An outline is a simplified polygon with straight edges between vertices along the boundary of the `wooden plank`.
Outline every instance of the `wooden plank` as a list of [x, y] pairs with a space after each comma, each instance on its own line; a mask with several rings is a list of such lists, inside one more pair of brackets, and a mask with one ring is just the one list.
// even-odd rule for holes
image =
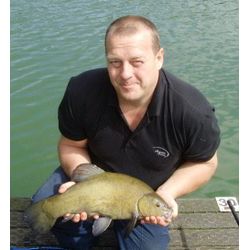
[[17, 198], [10, 198], [10, 211], [24, 211], [29, 205], [31, 200], [28, 198], [19, 197]]
[[10, 245], [13, 246], [49, 246], [47, 245], [54, 246], [58, 246], [58, 244], [55, 238], [52, 234], [48, 233], [49, 234], [36, 234], [36, 235], [31, 232], [31, 229], [27, 228], [11, 228], [10, 231]]
[[238, 229], [207, 229], [203, 230], [199, 229], [182, 229], [182, 228], [179, 230], [171, 230], [170, 232], [171, 242], [171, 246], [199, 247], [204, 246], [210, 246], [212, 250], [214, 246], [218, 246], [222, 247], [229, 246], [237, 247], [239, 244]]
[[180, 228], [180, 227], [188, 229], [207, 229], [228, 228], [238, 228], [238, 226], [232, 214], [230, 213], [184, 213], [180, 213], [176, 219], [171, 223], [170, 228], [177, 229], [175, 228]]
[[187, 213], [194, 212], [192, 213], [211, 212], [219, 212], [219, 209], [217, 204], [215, 198], [211, 198], [207, 199], [177, 199], [177, 201], [179, 208], [179, 212], [182, 213]]
[[10, 224], [11, 228], [25, 228], [23, 227], [27, 228], [29, 227], [27, 223], [24, 220], [23, 216], [23, 212], [21, 211], [11, 211], [10, 216]]

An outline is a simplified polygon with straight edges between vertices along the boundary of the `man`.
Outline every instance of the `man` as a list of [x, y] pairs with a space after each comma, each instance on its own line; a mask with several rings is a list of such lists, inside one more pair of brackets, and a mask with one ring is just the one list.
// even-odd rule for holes
[[[213, 109], [201, 93], [193, 87], [185, 83], [162, 69], [164, 54], [155, 25], [144, 17], [136, 16], [125, 16], [114, 21], [107, 30], [105, 40], [105, 47], [107, 62], [107, 68], [91, 70], [71, 79], [59, 108], [59, 128], [62, 134], [58, 146], [59, 157], [61, 165], [33, 198], [34, 202], [58, 192], [62, 193], [75, 183], [70, 180], [75, 169], [80, 165], [86, 163], [92, 163], [105, 170], [124, 173], [138, 178], [149, 184], [173, 209], [173, 219], [178, 213], [178, 208], [175, 199], [196, 190], [213, 176], [217, 166], [217, 158], [216, 153], [219, 143], [219, 130]], [[120, 249], [167, 249], [169, 239], [167, 226], [171, 221], [172, 217], [167, 221], [161, 217], [152, 216], [143, 219], [140, 224], [135, 227], [128, 237], [124, 237], [124, 229], [127, 224], [123, 221], [115, 221], [114, 227], [119, 243]], [[64, 224], [59, 221], [52, 230], [61, 245], [71, 249], [89, 249], [94, 239], [91, 233], [92, 222], [86, 220], [87, 214], [83, 212], [73, 216], [72, 220]], [[93, 219], [98, 219], [98, 213]], [[66, 213], [65, 217], [72, 215]]]

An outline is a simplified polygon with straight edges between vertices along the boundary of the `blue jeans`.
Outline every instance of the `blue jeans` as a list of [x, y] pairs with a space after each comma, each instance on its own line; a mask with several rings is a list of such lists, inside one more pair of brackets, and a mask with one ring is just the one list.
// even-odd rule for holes
[[[128, 222], [127, 220], [114, 220], [114, 230], [116, 234], [118, 240], [119, 246], [121, 250], [167, 250], [169, 241], [168, 227], [163, 227], [158, 225], [148, 224], [138, 224], [127, 237], [124, 237], [124, 233]], [[59, 218], [51, 230], [57, 239], [60, 245], [61, 246], [68, 249], [78, 249], [85, 250], [90, 249], [96, 239], [92, 234], [92, 222], [88, 221], [83, 221], [76, 223], [70, 221], [62, 223], [62, 218]], [[64, 172], [60, 166], [54, 172], [39, 190], [34, 194], [32, 198], [32, 202], [36, 202], [50, 196], [58, 193], [58, 189], [61, 184], [65, 182], [69, 181], [69, 179]]]

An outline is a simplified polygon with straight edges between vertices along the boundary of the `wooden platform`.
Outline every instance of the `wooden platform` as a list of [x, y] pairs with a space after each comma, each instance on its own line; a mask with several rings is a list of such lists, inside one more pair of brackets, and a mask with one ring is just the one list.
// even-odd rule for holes
[[[239, 249], [238, 226], [232, 214], [219, 212], [215, 199], [180, 199], [176, 201], [179, 205], [179, 217], [170, 225], [170, 238], [171, 236], [170, 250], [206, 250], [221, 249], [235, 250]], [[23, 220], [23, 211], [29, 204], [29, 199], [25, 198], [11, 198], [10, 205], [11, 209], [10, 218], [10, 246], [26, 247], [35, 246], [57, 246], [57, 243], [52, 234], [42, 235], [33, 235], [28, 225]], [[96, 250], [111, 250], [118, 249], [116, 240], [112, 229], [109, 229], [102, 234], [99, 240], [93, 249]]]

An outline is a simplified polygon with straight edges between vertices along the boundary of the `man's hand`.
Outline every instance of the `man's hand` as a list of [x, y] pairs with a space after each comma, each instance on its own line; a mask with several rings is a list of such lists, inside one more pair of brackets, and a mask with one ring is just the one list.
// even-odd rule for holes
[[166, 218], [165, 217], [157, 216], [148, 216], [143, 219], [141, 221], [142, 224], [158, 224], [162, 226], [166, 226], [172, 221], [170, 220], [166, 220]]
[[173, 219], [177, 217], [178, 213], [178, 206], [174, 198], [170, 195], [160, 190], [156, 191], [156, 193], [162, 197], [165, 200], [169, 207], [173, 209], [172, 215], [167, 219], [165, 217], [157, 216], [151, 216], [146, 217], [142, 220], [141, 221], [142, 224], [158, 224], [162, 226], [166, 226], [170, 224], [172, 220]]
[[[87, 220], [87, 213], [83, 211], [84, 212], [82, 212], [78, 214], [72, 214], [68, 213], [64, 215], [64, 220], [66, 221], [71, 220], [76, 223], [80, 221], [84, 221]], [[69, 188], [75, 184], [75, 182], [74, 181], [70, 181], [65, 183], [60, 186], [58, 191], [59, 193], [63, 193]], [[93, 216], [94, 219], [98, 219], [99, 218], [99, 214], [98, 216], [97, 214]]]

